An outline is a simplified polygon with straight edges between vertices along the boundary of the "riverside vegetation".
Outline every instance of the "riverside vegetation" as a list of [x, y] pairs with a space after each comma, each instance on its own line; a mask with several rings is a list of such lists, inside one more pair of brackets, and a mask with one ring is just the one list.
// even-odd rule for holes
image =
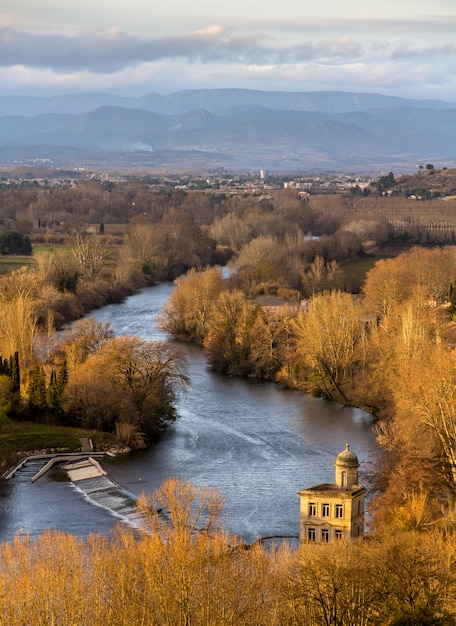
[[[229, 198], [199, 194], [147, 194], [139, 184], [108, 191], [89, 184], [87, 188], [56, 194], [59, 204], [37, 190], [5, 190], [2, 206], [14, 210], [16, 232], [52, 249], [34, 253], [30, 264], [4, 276], [0, 284], [1, 438], [27, 420], [48, 426], [63, 425], [113, 433], [123, 444], [140, 448], [156, 430], [175, 418], [173, 398], [187, 383], [184, 360], [177, 346], [130, 337], [113, 338], [109, 326], [87, 319], [76, 322], [59, 342], [56, 329], [94, 308], [118, 299], [155, 280], [176, 278], [177, 287], [163, 313], [161, 323], [175, 338], [202, 344], [213, 368], [231, 374], [263, 378], [368, 409], [375, 414], [383, 455], [370, 478], [372, 531], [367, 539], [349, 545], [270, 549], [245, 545], [214, 526], [220, 503], [216, 494], [201, 493], [193, 486], [170, 481], [152, 498], [141, 501], [151, 531], [139, 540], [120, 528], [116, 537], [82, 540], [50, 533], [34, 541], [21, 537], [2, 547], [0, 557], [2, 612], [6, 624], [235, 624], [454, 624], [454, 498], [456, 487], [456, 376], [454, 364], [455, 250], [450, 246], [412, 247], [423, 242], [423, 228], [396, 231], [384, 218], [395, 198], [315, 197], [303, 205], [292, 192], [277, 193], [273, 199]], [[286, 304], [272, 309], [263, 307], [255, 300], [264, 295], [280, 296]], [[364, 279], [349, 272], [358, 259], [372, 265]], [[448, 229], [427, 234], [433, 243], [448, 243]], [[233, 270], [227, 280], [215, 265], [228, 261]], [[167, 525], [160, 525], [153, 511], [168, 510]], [[81, 223], [91, 212], [97, 223], [96, 232]], [[196, 520], [189, 518], [197, 503], [206, 513]], [[52, 205], [54, 217], [59, 210], [58, 226], [48, 227]], [[407, 250], [391, 252], [391, 245], [407, 241]], [[128, 225], [118, 226], [122, 205]], [[40, 225], [29, 224], [31, 215]]]
[[4, 624], [42, 626], [83, 624], [87, 626], [187, 625], [312, 626], [453, 624], [455, 612], [455, 543], [451, 536], [435, 529], [428, 532], [402, 531], [392, 527], [370, 534], [368, 540], [332, 545], [304, 545], [293, 551], [286, 544], [274, 550], [260, 545], [247, 546], [220, 528], [218, 517], [222, 503], [217, 493], [205, 491], [169, 478], [158, 492], [141, 499], [139, 505], [144, 512], [147, 532], [138, 537], [121, 526], [111, 538], [93, 535], [86, 540], [49, 531], [36, 539], [17, 536], [13, 542], [0, 546], [0, 614]]

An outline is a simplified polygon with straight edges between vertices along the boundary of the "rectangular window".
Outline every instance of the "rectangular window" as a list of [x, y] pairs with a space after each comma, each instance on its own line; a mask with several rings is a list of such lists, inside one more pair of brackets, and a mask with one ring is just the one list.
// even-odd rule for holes
[[341, 504], [336, 504], [335, 507], [335, 517], [338, 518], [343, 518], [343, 505]]
[[316, 532], [315, 528], [309, 528], [308, 531], [308, 541], [311, 542], [315, 542], [316, 538]]
[[315, 503], [309, 503], [309, 516], [316, 516], [317, 514], [317, 508]]
[[329, 529], [322, 529], [322, 542], [326, 543], [329, 542]]
[[322, 516], [325, 517], [329, 517], [329, 514], [330, 508], [329, 504], [323, 504], [322, 507]]
[[336, 540], [341, 540], [343, 535], [343, 531], [339, 529], [337, 529], [336, 528], [335, 533]]

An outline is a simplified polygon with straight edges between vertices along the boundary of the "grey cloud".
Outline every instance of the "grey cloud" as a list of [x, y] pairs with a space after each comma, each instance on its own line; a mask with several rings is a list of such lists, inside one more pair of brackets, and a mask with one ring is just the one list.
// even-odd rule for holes
[[51, 68], [57, 71], [83, 70], [88, 69], [95, 72], [108, 72], [117, 71], [136, 63], [159, 61], [157, 60], [186, 57], [187, 61], [246, 63], [288, 63], [318, 59], [321, 55], [334, 57], [347, 56], [360, 53], [359, 45], [342, 41], [312, 42], [306, 41], [299, 45], [275, 46], [262, 43], [262, 36], [227, 36], [222, 33], [212, 34], [196, 33], [183, 36], [148, 40], [141, 39], [118, 32], [105, 31], [69, 37], [54, 35], [35, 35], [14, 30], [10, 28], [2, 28], [0, 32], [0, 65], [5, 67], [15, 65], [21, 65], [39, 68]]
[[315, 42], [306, 41], [299, 45], [281, 46], [273, 46], [262, 42], [261, 35], [238, 37], [219, 33], [215, 35], [195, 33], [178, 37], [170, 37], [148, 41], [115, 31], [110, 31], [67, 37], [55, 35], [34, 35], [17, 31], [10, 28], [2, 28], [0, 32], [0, 65], [5, 67], [13, 65], [22, 65], [39, 68], [52, 68], [58, 71], [83, 70], [88, 69], [95, 72], [108, 72], [117, 71], [136, 63], [156, 61], [164, 59], [176, 59], [184, 57], [189, 61], [241, 63], [291, 63], [316, 59], [322, 55], [333, 57], [356, 55], [361, 53], [360, 45], [346, 39]]
[[14, 30], [10, 28], [2, 28], [0, 32], [0, 62], [1, 66], [22, 65], [40, 68], [52, 68], [58, 71], [90, 69], [96, 72], [103, 72], [121, 69], [135, 62], [160, 59], [177, 54], [170, 51], [177, 49], [172, 40], [165, 40], [160, 44], [156, 41], [148, 42], [116, 32], [104, 31], [97, 33], [82, 34], [72, 37], [68, 37], [56, 35], [35, 35]]
[[219, 29], [210, 32], [192, 33], [188, 35], [147, 40], [112, 30], [81, 34], [71, 37], [59, 35], [40, 35], [17, 31], [11, 28], [2, 28], [0, 32], [0, 66], [22, 65], [35, 68], [50, 68], [57, 72], [88, 70], [97, 73], [110, 73], [122, 70], [132, 65], [169, 59], [184, 59], [188, 62], [214, 63], [277, 64], [301, 63], [318, 60], [342, 60], [358, 59], [383, 52], [384, 57], [392, 58], [444, 54], [454, 54], [456, 46], [449, 44], [425, 49], [409, 44], [391, 45], [372, 42], [365, 44], [348, 37], [312, 41], [306, 40], [298, 44], [294, 42], [287, 46], [271, 45], [268, 39], [259, 35], [234, 36]]
[[418, 57], [425, 58], [431, 58], [441, 56], [445, 57], [456, 56], [456, 44], [446, 44], [427, 46], [412, 46], [409, 44], [401, 44], [391, 50], [390, 55], [392, 59], [397, 60], [402, 58], [407, 59]]

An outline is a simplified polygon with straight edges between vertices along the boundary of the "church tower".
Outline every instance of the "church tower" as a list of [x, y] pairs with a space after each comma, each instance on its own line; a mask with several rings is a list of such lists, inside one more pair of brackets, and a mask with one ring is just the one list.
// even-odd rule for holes
[[320, 484], [303, 490], [298, 493], [300, 500], [300, 542], [325, 543], [359, 537], [364, 533], [364, 512], [366, 488], [358, 484], [358, 475], [359, 463], [356, 454], [351, 451], [348, 442], [345, 449], [338, 454], [335, 463], [335, 482]]

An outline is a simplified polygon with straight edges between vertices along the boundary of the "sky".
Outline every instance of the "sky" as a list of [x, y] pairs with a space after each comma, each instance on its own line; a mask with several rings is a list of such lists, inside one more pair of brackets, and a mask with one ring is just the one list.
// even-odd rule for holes
[[442, 99], [456, 104], [456, 0], [253, 0], [162, 0], [158, 3], [148, 0], [0, 0], [0, 95], [55, 95], [79, 92], [105, 92], [128, 96], [137, 96], [152, 92], [166, 94], [186, 89], [239, 88], [292, 91], [323, 91], [334, 90], [376, 93], [422, 99]]

